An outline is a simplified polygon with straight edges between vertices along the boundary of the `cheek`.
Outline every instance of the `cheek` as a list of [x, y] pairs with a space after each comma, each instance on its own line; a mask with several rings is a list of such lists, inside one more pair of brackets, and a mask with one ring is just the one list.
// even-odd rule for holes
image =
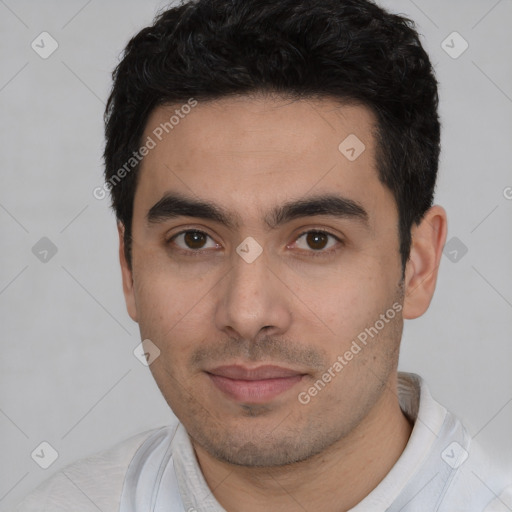
[[153, 266], [149, 262], [135, 274], [135, 297], [137, 308], [140, 332], [143, 339], [151, 339], [167, 357], [172, 356], [172, 361], [183, 360], [191, 349], [204, 339], [211, 326], [212, 311], [208, 296], [208, 291], [212, 285], [203, 278], [187, 279], [181, 279], [180, 274], [171, 269]]
[[179, 289], [173, 283], [168, 280], [158, 279], [158, 275], [146, 274], [143, 278], [136, 281], [135, 292], [135, 296], [141, 328], [148, 329], [154, 333], [170, 329], [175, 322], [183, 316], [182, 307], [182, 303], [180, 299]]
[[385, 312], [392, 304], [395, 291], [378, 274], [370, 270], [342, 276], [338, 279], [333, 278], [328, 282], [326, 282], [322, 293], [316, 293], [312, 303], [316, 305], [316, 310], [325, 318], [325, 322], [329, 327], [337, 345], [348, 343], [360, 332], [378, 319], [380, 314]]

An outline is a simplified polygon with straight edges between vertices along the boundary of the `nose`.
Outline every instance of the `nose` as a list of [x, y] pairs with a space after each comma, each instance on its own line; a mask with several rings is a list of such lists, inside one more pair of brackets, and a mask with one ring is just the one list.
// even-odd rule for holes
[[269, 266], [269, 259], [265, 251], [253, 261], [249, 263], [237, 254], [233, 254], [233, 266], [219, 291], [219, 298], [215, 315], [216, 327], [229, 335], [252, 341], [263, 335], [272, 336], [283, 335], [289, 329], [292, 317], [291, 310], [292, 305], [290, 294], [286, 287], [276, 275], [277, 271]]

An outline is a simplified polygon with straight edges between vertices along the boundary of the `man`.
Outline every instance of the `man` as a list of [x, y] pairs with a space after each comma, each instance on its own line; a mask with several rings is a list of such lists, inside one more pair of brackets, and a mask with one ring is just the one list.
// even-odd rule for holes
[[396, 372], [404, 319], [418, 318], [427, 310], [433, 295], [447, 228], [446, 211], [433, 203], [440, 139], [437, 86], [429, 60], [411, 23], [364, 0], [284, 0], [277, 2], [250, 0], [197, 0], [166, 11], [130, 41], [115, 74], [106, 114], [106, 188], [110, 189], [118, 222], [124, 294], [130, 316], [138, 323], [152, 375], [180, 423], [139, 435], [106, 452], [69, 466], [30, 495], [18, 510], [225, 511], [479, 511], [512, 510], [511, 476], [486, 459], [459, 421], [434, 400], [419, 376]]

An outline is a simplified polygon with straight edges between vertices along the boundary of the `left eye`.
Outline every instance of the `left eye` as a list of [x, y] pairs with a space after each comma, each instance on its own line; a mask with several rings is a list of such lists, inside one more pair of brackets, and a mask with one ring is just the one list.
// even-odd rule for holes
[[[328, 232], [322, 231], [309, 231], [300, 235], [297, 239], [296, 245], [301, 249], [317, 251], [321, 251], [325, 249], [329, 249], [336, 244], [337, 241], [341, 241], [336, 237]], [[328, 251], [322, 251], [325, 252], [330, 252]], [[329, 242], [329, 238], [331, 239]]]

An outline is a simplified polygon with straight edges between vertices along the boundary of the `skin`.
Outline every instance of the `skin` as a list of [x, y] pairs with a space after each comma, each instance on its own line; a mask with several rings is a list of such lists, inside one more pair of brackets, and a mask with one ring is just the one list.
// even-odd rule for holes
[[[410, 436], [411, 426], [399, 408], [397, 394], [397, 362], [404, 318], [413, 319], [426, 312], [434, 292], [438, 267], [446, 236], [446, 212], [439, 206], [431, 207], [420, 224], [412, 227], [413, 243], [403, 282], [399, 248], [397, 207], [391, 192], [379, 181], [375, 164], [374, 117], [366, 107], [341, 105], [332, 99], [290, 101], [279, 97], [245, 96], [198, 104], [142, 161], [134, 202], [132, 261], [130, 266], [124, 257], [123, 226], [119, 223], [120, 253], [124, 292], [130, 318], [139, 323], [142, 339], [150, 339], [162, 353], [149, 367], [166, 400], [189, 433], [204, 477], [219, 503], [229, 512], [243, 511], [349, 510], [375, 488], [399, 458]], [[252, 368], [269, 363], [300, 371], [304, 376], [298, 384], [263, 404], [237, 401], [216, 388], [205, 370], [224, 364], [238, 364]], [[359, 219], [317, 215], [297, 218], [270, 230], [263, 218], [276, 205], [322, 193], [334, 193], [357, 202], [368, 212], [367, 225]], [[239, 217], [236, 229], [208, 219], [177, 217], [148, 224], [146, 214], [168, 192], [178, 192], [193, 198], [212, 201]], [[366, 328], [372, 326], [395, 302], [404, 306], [306, 406], [297, 399], [299, 392], [308, 390]], [[337, 148], [349, 134], [356, 134], [367, 148], [355, 161], [349, 161]], [[250, 235], [264, 250], [251, 264], [242, 259], [235, 249]], [[174, 113], [175, 105], [156, 108], [148, 121], [143, 140]], [[208, 235], [191, 245], [184, 236], [170, 239], [185, 229], [202, 231]], [[324, 249], [302, 233], [321, 229], [339, 238], [321, 237]]]

